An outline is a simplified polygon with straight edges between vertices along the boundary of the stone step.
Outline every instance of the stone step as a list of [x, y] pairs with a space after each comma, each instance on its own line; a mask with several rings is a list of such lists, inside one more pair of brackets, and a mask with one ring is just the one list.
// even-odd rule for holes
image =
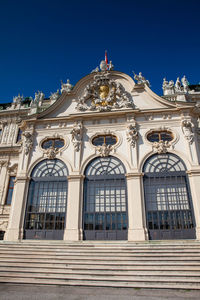
[[148, 270], [156, 270], [160, 271], [164, 270], [169, 271], [192, 271], [196, 272], [200, 271], [200, 265], [192, 265], [180, 264], [172, 265], [166, 264], [168, 265], [161, 264], [157, 265], [153, 264], [153, 265], [142, 264], [136, 265], [138, 264], [128, 265], [116, 265], [100, 264], [102, 265], [96, 264], [68, 264], [68, 265], [60, 263], [46, 263], [18, 262], [13, 262], [7, 261], [5, 262], [0, 262], [0, 268], [3, 267], [17, 267], [21, 268], [25, 267], [30, 268], [44, 268], [53, 269], [55, 268], [61, 270], [104, 270], [102, 271], [109, 270], [113, 271], [124, 270], [133, 270], [131, 271], [139, 270], [143, 271]]
[[78, 253], [94, 255], [94, 253], [99, 255], [100, 254], [107, 254], [105, 255], [112, 254], [122, 255], [127, 254], [134, 254], [134, 253], [138, 254], [140, 253], [157, 254], [161, 255], [162, 254], [172, 254], [172, 255], [176, 254], [178, 255], [182, 253], [187, 254], [199, 254], [200, 256], [200, 249], [178, 249], [168, 250], [162, 249], [163, 250], [151, 249], [134, 250], [136, 249], [130, 250], [114, 250], [116, 249], [108, 250], [99, 250], [94, 249], [82, 250], [81, 251], [77, 249], [74, 250], [70, 249], [61, 249], [63, 250], [57, 249], [52, 250], [44, 249], [39, 249], [39, 250], [34, 248], [28, 249], [21, 249], [4, 248], [0, 248], [0, 253], [5, 253], [10, 254], [8, 253], [23, 254], [27, 254], [27, 250], [29, 250], [28, 253], [35, 254], [41, 254], [46, 253], [51, 254], [60, 253], [58, 254], [67, 253]]
[[104, 275], [106, 274], [97, 275], [89, 274], [91, 275], [85, 274], [81, 275], [77, 274], [60, 274], [54, 273], [56, 274], [48, 273], [35, 273], [27, 272], [29, 273], [21, 272], [7, 272], [9, 271], [3, 272], [4, 271], [0, 272], [0, 277], [4, 277], [25, 278], [35, 278], [48, 279], [73, 280], [95, 281], [99, 280], [108, 281], [120, 281], [135, 282], [139, 281], [154, 282], [181, 282], [194, 283], [199, 284], [199, 288], [200, 286], [200, 282], [198, 277], [189, 276], [183, 277], [179, 276], [179, 277], [171, 275], [166, 277], [162, 276], [154, 276], [156, 275], [150, 276], [145, 276], [141, 275], [137, 276], [128, 276], [124, 275], [120, 276], [116, 275]]
[[173, 260], [193, 260], [200, 261], [200, 254], [189, 254], [191, 255], [183, 254], [174, 254], [174, 255], [166, 253], [164, 254], [157, 254], [153, 253], [149, 254], [148, 253], [144, 254], [139, 253], [137, 254], [118, 254], [117, 256], [111, 253], [112, 254], [88, 254], [78, 253], [74, 254], [62, 253], [45, 254], [41, 254], [35, 253], [36, 254], [26, 253], [23, 254], [19, 253], [0, 253], [0, 260], [4, 258], [13, 258], [34, 259], [40, 258], [47, 259], [59, 259], [63, 260], [68, 259], [89, 260], [93, 259], [98, 260], [111, 260], [109, 259], [116, 260], [139, 260], [137, 259], [144, 260], [166, 260], [164, 259]]
[[[162, 261], [156, 260], [152, 261], [151, 259], [147, 260], [128, 260], [126, 261], [117, 259], [113, 260], [107, 260], [103, 259], [96, 261], [98, 260], [94, 260], [86, 259], [85, 260], [79, 259], [81, 260], [75, 259], [64, 259], [62, 260], [37, 258], [33, 259], [32, 257], [31, 262], [34, 263], [39, 263], [37, 262], [44, 263], [64, 264], [69, 265], [75, 264], [98, 265], [106, 265], [104, 266], [111, 265], [162, 265], [189, 265], [194, 266], [192, 265], [200, 266], [200, 261], [192, 260], [185, 261], [185, 259], [181, 260], [160, 260]], [[1, 258], [0, 262], [18, 262], [22, 263], [26, 262], [30, 262], [30, 258], [9, 258], [5, 259]]]
[[199, 284], [187, 282], [178, 282], [180, 283], [174, 282], [165, 283], [163, 282], [145, 282], [147, 281], [141, 282], [143, 281], [137, 282], [131, 282], [123, 281], [119, 282], [115, 281], [101, 281], [95, 280], [97, 281], [77, 280], [58, 280], [52, 279], [30, 278], [18, 278], [0, 277], [0, 282], [4, 283], [21, 284], [25, 284], [48, 285], [55, 285], [88, 286], [95, 287], [93, 286], [102, 287], [122, 287], [127, 288], [125, 287], [134, 288], [149, 288], [154, 289], [152, 288], [165, 289], [194, 289], [199, 290], [200, 288]]
[[200, 277], [200, 270], [186, 271], [168, 270], [170, 271], [156, 270], [125, 270], [127, 269], [121, 270], [111, 270], [99, 269], [101, 270], [91, 269], [87, 270], [83, 269], [69, 269], [65, 268], [61, 269], [53, 268], [48, 268], [34, 267], [36, 268], [29, 267], [3, 266], [5, 267], [0, 266], [0, 274], [3, 272], [13, 272], [26, 273], [49, 274], [47, 273], [54, 274], [61, 274], [59, 275], [66, 274], [72, 274], [85, 275], [85, 274], [94, 276], [97, 275], [102, 275], [119, 276], [123, 275], [124, 276], [161, 276], [168, 277], [166, 276], [185, 277]]

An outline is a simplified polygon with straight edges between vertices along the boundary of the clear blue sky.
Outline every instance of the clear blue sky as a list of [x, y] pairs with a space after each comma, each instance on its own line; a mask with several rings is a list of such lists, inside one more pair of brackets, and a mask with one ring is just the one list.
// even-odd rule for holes
[[34, 96], [35, 91], [40, 90], [44, 92], [46, 96], [60, 88], [60, 80], [66, 81], [68, 77], [73, 85], [95, 68], [104, 57], [104, 50], [108, 49], [108, 59], [112, 60], [116, 70], [132, 75], [132, 69], [137, 73], [141, 71], [146, 78], [150, 80], [152, 90], [158, 94], [162, 93], [162, 80], [165, 75], [169, 81], [185, 74], [191, 84], [200, 82], [200, 0], [194, 0], [106, 0], [97, 1], [87, 0], [25, 0], [0, 0], [0, 102], [10, 102], [14, 96], [20, 93], [26, 96]]

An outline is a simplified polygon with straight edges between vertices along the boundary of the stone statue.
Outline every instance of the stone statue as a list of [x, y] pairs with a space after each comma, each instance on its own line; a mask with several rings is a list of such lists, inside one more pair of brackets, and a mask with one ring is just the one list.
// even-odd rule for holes
[[184, 75], [182, 79], [181, 80], [183, 87], [184, 92], [187, 93], [188, 93], [189, 89], [189, 85], [185, 75]]
[[99, 67], [97, 66], [93, 71], [92, 69], [91, 73], [95, 73], [99, 72]]
[[181, 92], [182, 90], [182, 88], [181, 83], [179, 78], [178, 76], [175, 84], [175, 91], [177, 92]]
[[105, 60], [102, 60], [100, 64], [100, 70], [104, 72], [105, 71], [106, 71], [108, 67]]
[[76, 122], [73, 127], [73, 128], [70, 133], [71, 133], [72, 137], [72, 142], [74, 146], [76, 152], [78, 152], [80, 150], [80, 146], [82, 142], [83, 131], [83, 127], [82, 122]]
[[32, 99], [30, 106], [32, 107], [36, 107], [41, 106], [44, 99], [44, 95], [45, 96], [43, 92], [37, 91], [39, 92], [35, 92], [35, 97], [33, 101]]
[[17, 95], [19, 96], [15, 96], [13, 99], [13, 104], [14, 102], [17, 106], [17, 104], [21, 104], [22, 100], [23, 102], [24, 97], [19, 94]]
[[29, 151], [32, 149], [33, 145], [33, 135], [29, 132], [25, 132], [22, 134], [25, 138], [24, 140], [24, 144], [25, 154], [28, 155]]
[[150, 84], [149, 80], [146, 80], [145, 77], [142, 76], [142, 72], [138, 72], [140, 73], [138, 75], [134, 73], [134, 78], [137, 82], [138, 85], [146, 84], [146, 85], [150, 86]]
[[173, 95], [175, 92], [174, 81], [172, 80], [168, 81], [170, 82], [166, 81], [166, 78], [163, 79], [163, 84], [162, 86], [163, 90], [163, 94], [166, 95]]
[[109, 64], [108, 69], [110, 70], [114, 70], [114, 64], [113, 66], [112, 61], [110, 61]]
[[55, 101], [59, 98], [60, 95], [59, 90], [59, 88], [55, 93], [51, 93], [50, 100]]
[[186, 139], [189, 143], [190, 144], [194, 143], [193, 142], [194, 136], [193, 129], [194, 125], [190, 120], [184, 119], [181, 124], [182, 126], [182, 130], [184, 135]]
[[70, 93], [73, 87], [73, 86], [74, 85], [70, 84], [70, 80], [68, 79], [67, 78], [67, 83], [63, 83], [61, 80], [61, 94], [64, 90], [65, 91], [68, 93]]

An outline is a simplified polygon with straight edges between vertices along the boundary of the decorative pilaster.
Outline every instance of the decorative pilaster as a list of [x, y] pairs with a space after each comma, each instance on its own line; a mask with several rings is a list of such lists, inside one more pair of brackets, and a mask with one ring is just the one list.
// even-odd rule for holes
[[130, 173], [126, 175], [127, 179], [128, 202], [128, 222], [129, 226], [128, 231], [128, 241], [144, 241], [148, 239], [147, 231], [146, 227], [144, 202], [142, 190], [142, 178], [143, 174], [141, 173]]
[[24, 177], [17, 177], [15, 182], [11, 207], [9, 221], [8, 228], [6, 232], [5, 237], [4, 239], [8, 241], [17, 241], [23, 238], [23, 221], [25, 205], [25, 200], [24, 202], [25, 196], [25, 191], [26, 185], [28, 181], [28, 178]]
[[195, 219], [196, 225], [196, 237], [199, 241], [200, 239], [200, 200], [199, 202], [200, 196], [200, 170], [192, 170], [187, 172], [190, 184], [190, 188], [192, 196], [192, 200], [194, 212]]
[[64, 233], [64, 240], [73, 241], [75, 241], [82, 240], [83, 236], [82, 231], [82, 210], [83, 188], [83, 184], [84, 176], [82, 175], [70, 175], [72, 176], [68, 176], [68, 199], [66, 217], [66, 227]]

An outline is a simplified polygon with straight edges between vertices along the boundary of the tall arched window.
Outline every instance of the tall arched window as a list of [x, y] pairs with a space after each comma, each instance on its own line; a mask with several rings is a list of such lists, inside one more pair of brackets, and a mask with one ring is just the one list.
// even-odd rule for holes
[[84, 239], [91, 240], [122, 240], [127, 239], [127, 194], [125, 176], [125, 169], [122, 163], [117, 158], [109, 156], [110, 157], [99, 157], [94, 159], [88, 166], [85, 171], [84, 195], [83, 218], [83, 227]]
[[39, 163], [32, 171], [27, 203], [26, 209], [24, 238], [29, 239], [62, 239], [64, 230], [65, 222], [66, 209], [67, 199], [67, 179], [68, 171], [65, 165], [62, 161], [57, 159], [51, 160], [46, 159]]
[[167, 153], [168, 154], [160, 154], [151, 156], [146, 162], [143, 167], [144, 177], [144, 189], [147, 226], [150, 239], [189, 239], [195, 238], [194, 220], [192, 206], [187, 178], [186, 169], [185, 165], [181, 159], [175, 155]]

